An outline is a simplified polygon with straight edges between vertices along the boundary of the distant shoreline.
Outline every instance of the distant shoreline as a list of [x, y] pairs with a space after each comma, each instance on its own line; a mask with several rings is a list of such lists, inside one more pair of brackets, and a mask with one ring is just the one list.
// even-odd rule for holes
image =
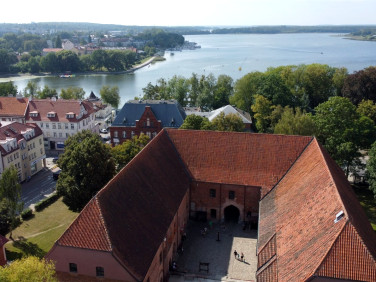
[[[122, 74], [131, 73], [148, 65], [154, 62], [163, 61], [156, 56], [154, 56], [145, 62], [135, 66], [128, 70], [116, 72], [101, 71], [85, 72], [81, 72], [73, 73], [76, 75], [86, 75], [107, 74]], [[17, 74], [0, 74], [0, 79], [5, 79], [7, 78], [12, 79], [16, 79], [16, 81], [19, 77], [21, 79], [28, 78], [34, 78], [50, 76], [56, 76], [60, 75], [57, 73], [53, 74], [49, 73], [39, 73], [35, 74], [25, 73], [19, 73]]]

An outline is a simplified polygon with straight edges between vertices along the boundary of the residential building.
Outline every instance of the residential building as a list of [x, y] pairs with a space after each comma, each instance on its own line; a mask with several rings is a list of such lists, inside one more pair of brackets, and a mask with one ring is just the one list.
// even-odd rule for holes
[[3, 266], [7, 264], [7, 260], [6, 256], [5, 249], [4, 245], [8, 242], [8, 239], [1, 235], [0, 236], [0, 266]]
[[25, 123], [25, 118], [28, 106], [28, 98], [25, 98], [20, 95], [17, 95], [17, 97], [0, 97], [0, 121], [14, 121], [22, 123]]
[[43, 132], [45, 148], [53, 150], [64, 150], [64, 143], [67, 138], [83, 130], [90, 130], [99, 134], [99, 127], [95, 120], [95, 114], [97, 110], [93, 103], [87, 101], [57, 99], [53, 98], [51, 99], [30, 99], [26, 119], [26, 123], [36, 123]]
[[183, 109], [176, 100], [131, 100], [124, 104], [121, 110], [117, 115], [114, 121], [110, 127], [111, 143], [114, 145], [122, 144], [125, 140], [130, 139], [134, 136], [138, 136], [142, 133], [147, 134], [150, 138], [154, 138], [162, 128], [179, 128], [184, 121], [186, 115]]
[[100, 98], [98, 98], [91, 90], [91, 92], [87, 100], [92, 103], [94, 104], [94, 108], [98, 110], [96, 111], [95, 116], [95, 121], [98, 123], [99, 129], [107, 129], [107, 128], [112, 122], [114, 120], [115, 112], [112, 106], [108, 104], [104, 104]]
[[20, 182], [27, 179], [38, 172], [44, 167], [46, 166], [45, 161], [46, 156], [43, 141], [43, 134], [38, 125], [30, 123], [28, 124], [24, 124], [16, 122], [2, 122], [0, 129], [0, 147], [1, 157], [0, 174], [7, 168], [14, 167], [18, 170], [18, 178]]
[[343, 172], [314, 137], [207, 131], [163, 129], [141, 152], [95, 195], [72, 224], [56, 242], [46, 257], [55, 261], [57, 272], [71, 274], [71, 280], [81, 280], [84, 276], [127, 281], [163, 281], [182, 241], [188, 218], [207, 219], [218, 221], [228, 220], [258, 226], [258, 260], [257, 281], [376, 281], [376, 235]]

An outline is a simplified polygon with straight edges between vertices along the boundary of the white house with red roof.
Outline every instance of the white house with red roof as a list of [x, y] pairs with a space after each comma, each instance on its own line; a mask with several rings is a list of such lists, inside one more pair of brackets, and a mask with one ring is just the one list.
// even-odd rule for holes
[[28, 98], [25, 98], [21, 96], [17, 95], [17, 97], [0, 97], [0, 121], [17, 121], [15, 122], [25, 123], [25, 118], [28, 106]]
[[57, 150], [64, 150], [64, 143], [67, 138], [83, 130], [89, 130], [93, 132], [99, 133], [99, 128], [98, 124], [95, 120], [95, 113], [99, 110], [92, 102], [76, 100], [68, 100], [52, 98], [53, 99], [30, 99], [26, 117], [26, 123], [35, 123], [40, 127], [43, 132], [44, 138], [44, 142], [46, 149]]
[[25, 124], [17, 122], [2, 122], [0, 125], [0, 152], [1, 156], [0, 161], [0, 176], [4, 169], [11, 167], [16, 167], [19, 181], [23, 181], [40, 171], [45, 165], [44, 161], [46, 157], [43, 142], [43, 134], [39, 127], [35, 124]]

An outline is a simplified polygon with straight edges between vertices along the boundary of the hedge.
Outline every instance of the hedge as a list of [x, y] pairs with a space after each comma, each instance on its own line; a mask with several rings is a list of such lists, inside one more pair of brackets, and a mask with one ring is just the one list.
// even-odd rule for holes
[[23, 211], [22, 210], [21, 216], [22, 220], [26, 220], [31, 218], [33, 214], [32, 210], [29, 208], [27, 209]]
[[60, 195], [59, 195], [56, 193], [54, 193], [54, 194], [47, 198], [42, 200], [35, 205], [35, 210], [39, 212], [40, 211], [47, 207], [59, 199]]

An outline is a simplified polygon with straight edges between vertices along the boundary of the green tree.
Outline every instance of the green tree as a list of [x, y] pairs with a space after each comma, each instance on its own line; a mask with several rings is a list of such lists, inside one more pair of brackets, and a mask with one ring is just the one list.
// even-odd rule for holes
[[[317, 130], [317, 137], [338, 164], [344, 168], [346, 175], [349, 175], [351, 169], [359, 158], [360, 156], [359, 150], [363, 148], [374, 141], [370, 136], [370, 132], [375, 131], [375, 125], [368, 117], [360, 117], [356, 110], [356, 108], [349, 99], [342, 97], [335, 96], [330, 98], [328, 101], [321, 104], [315, 108], [316, 115], [315, 113], [314, 119]], [[367, 142], [366, 140], [370, 138]]]
[[229, 98], [233, 93], [233, 80], [230, 76], [224, 75], [220, 75], [219, 77], [218, 75], [216, 86], [213, 95], [214, 100], [212, 104], [214, 109], [216, 109], [225, 106], [229, 104]]
[[16, 55], [12, 52], [12, 53], [4, 49], [0, 49], [0, 72], [9, 72], [10, 70], [10, 66], [18, 62]]
[[55, 97], [59, 96], [57, 94], [57, 93], [56, 89], [50, 88], [49, 88], [46, 84], [42, 90], [37, 90], [37, 98], [40, 99], [45, 99]]
[[183, 123], [180, 128], [181, 129], [201, 130], [212, 130], [212, 126], [208, 118], [192, 114], [186, 117]]
[[23, 209], [23, 202], [21, 202], [21, 186], [18, 182], [18, 173], [16, 167], [9, 167], [11, 168], [6, 168], [3, 172], [1, 176], [0, 183], [0, 198], [5, 200], [4, 204], [5, 204], [8, 210], [8, 216], [10, 220], [10, 239], [12, 235], [12, 231], [16, 226], [17, 220], [17, 216]]
[[143, 134], [139, 135], [141, 136], [133, 136], [131, 139], [127, 140], [121, 144], [111, 148], [111, 151], [116, 163], [117, 169], [117, 171], [120, 171], [123, 167], [127, 165], [129, 161], [133, 159], [144, 146], [148, 143], [150, 139], [147, 135]]
[[222, 131], [233, 131], [240, 132], [244, 131], [244, 125], [242, 120], [238, 115], [231, 113], [226, 115], [222, 112], [216, 117], [211, 121], [213, 130]]
[[50, 52], [45, 56], [42, 57], [40, 61], [40, 66], [42, 71], [54, 73], [58, 72], [60, 69], [58, 65], [58, 59], [55, 53], [54, 52]]
[[55, 42], [55, 48], [62, 48], [62, 43], [60, 35], [57, 35]]
[[64, 50], [56, 53], [58, 66], [58, 70], [61, 72], [69, 71], [74, 72], [79, 70], [81, 66], [80, 61], [77, 54], [72, 51]]
[[25, 97], [36, 96], [38, 92], [40, 90], [36, 82], [31, 80], [29, 80], [26, 87], [25, 87], [23, 92]]
[[299, 108], [294, 109], [286, 106], [280, 119], [274, 128], [274, 133], [277, 134], [296, 135], [311, 136], [315, 134], [315, 125], [311, 115], [306, 113]]
[[10, 265], [4, 267], [0, 267], [0, 281], [9, 282], [25, 282], [29, 281], [40, 282], [47, 282], [58, 281], [56, 277], [55, 267], [54, 262], [43, 259], [39, 259], [33, 256], [28, 257], [13, 261]]
[[376, 104], [371, 100], [362, 100], [358, 105], [357, 110], [358, 114], [362, 115], [360, 116], [365, 116], [371, 119], [375, 122], [376, 122]]
[[259, 132], [268, 132], [270, 127], [271, 121], [271, 115], [273, 110], [272, 106], [272, 102], [268, 100], [268, 99], [261, 95], [255, 95], [255, 102], [251, 107], [252, 110], [254, 114], [254, 118], [256, 121], [256, 127]]
[[61, 99], [65, 99], [66, 100], [72, 99], [77, 100], [84, 99], [85, 93], [86, 92], [82, 89], [84, 88], [76, 87], [70, 87], [66, 89], [61, 89], [60, 96]]
[[68, 138], [65, 143], [65, 152], [59, 157], [58, 164], [62, 171], [59, 176], [56, 187], [59, 194], [63, 196], [63, 201], [72, 211], [80, 211], [88, 202], [115, 174], [115, 162], [111, 155], [111, 150], [109, 146], [103, 144], [99, 136], [87, 130], [85, 130], [74, 135]]
[[376, 142], [372, 144], [371, 149], [370, 149], [368, 154], [369, 156], [369, 160], [367, 161], [366, 168], [366, 172], [368, 180], [369, 185], [369, 189], [373, 192], [375, 199], [376, 197]]
[[0, 96], [8, 96], [10, 94], [14, 96], [17, 94], [17, 86], [14, 85], [12, 81], [8, 81], [10, 82], [6, 82], [0, 83]]
[[120, 101], [119, 88], [116, 86], [112, 87], [105, 85], [100, 89], [100, 94], [101, 98], [104, 102], [105, 103], [109, 104], [116, 109], [118, 108]]

